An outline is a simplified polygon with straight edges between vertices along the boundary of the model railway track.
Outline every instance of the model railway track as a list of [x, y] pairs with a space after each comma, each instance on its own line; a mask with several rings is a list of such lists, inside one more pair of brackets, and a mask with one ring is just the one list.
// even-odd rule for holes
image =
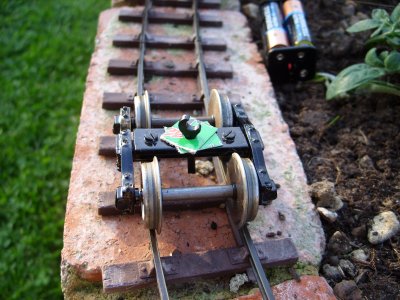
[[[264, 299], [273, 299], [273, 293], [262, 267], [281, 264], [290, 265], [298, 261], [297, 253], [290, 239], [254, 244], [247, 228], [247, 223], [255, 218], [259, 205], [266, 205], [276, 198], [276, 188], [274, 182], [269, 178], [262, 153], [263, 147], [261, 139], [239, 102], [232, 105], [227, 97], [208, 87], [208, 78], [228, 79], [233, 77], [233, 69], [226, 63], [211, 65], [205, 64], [203, 51], [226, 51], [226, 42], [213, 38], [202, 38], [199, 26], [222, 27], [222, 21], [199, 12], [199, 8], [218, 8], [220, 0], [190, 1], [166, 1], [146, 0], [143, 11], [121, 10], [119, 20], [125, 22], [141, 22], [142, 26], [139, 36], [117, 35], [112, 44], [117, 47], [139, 47], [138, 61], [111, 60], [107, 69], [110, 75], [136, 75], [137, 81], [136, 91], [131, 93], [104, 93], [103, 109], [120, 109], [120, 114], [115, 117], [113, 129], [118, 138], [108, 137], [101, 138], [99, 155], [112, 156], [117, 155], [117, 165], [121, 175], [121, 184], [114, 196], [109, 193], [102, 194], [99, 205], [99, 215], [114, 215], [141, 210], [144, 222], [149, 231], [153, 260], [145, 263], [135, 262], [127, 264], [106, 266], [103, 271], [103, 288], [108, 292], [144, 286], [156, 280], [161, 299], [168, 299], [167, 282], [212, 275], [216, 276], [241, 272], [251, 267]], [[225, 249], [210, 251], [202, 255], [188, 254], [178, 257], [160, 257], [157, 244], [157, 234], [162, 230], [162, 211], [168, 209], [195, 208], [213, 206], [226, 203], [229, 220], [239, 248]], [[203, 109], [206, 115], [196, 119], [206, 121], [218, 128], [217, 134], [223, 142], [223, 146], [200, 151], [195, 155], [178, 153], [174, 148], [158, 140], [164, 130], [157, 128], [174, 124], [181, 118], [154, 118], [151, 113], [152, 108], [181, 110], [188, 109]], [[217, 175], [223, 185], [162, 189], [158, 158], [186, 158], [188, 162], [188, 172], [193, 173], [195, 157], [213, 157]], [[152, 76], [197, 77], [198, 85], [198, 94], [176, 94], [172, 95], [149, 93], [145, 87], [145, 77]], [[195, 50], [195, 62], [189, 64], [160, 61], [145, 61], [147, 48], [167, 49], [172, 48]], [[155, 36], [147, 33], [151, 23], [167, 23], [176, 24], [192, 24], [194, 38]], [[152, 6], [191, 7], [191, 14], [156, 12]], [[134, 187], [134, 161], [141, 162], [142, 187]], [[216, 264], [204, 265], [204, 257]], [[189, 269], [178, 273], [180, 264]], [[186, 267], [194, 263], [196, 268]]]

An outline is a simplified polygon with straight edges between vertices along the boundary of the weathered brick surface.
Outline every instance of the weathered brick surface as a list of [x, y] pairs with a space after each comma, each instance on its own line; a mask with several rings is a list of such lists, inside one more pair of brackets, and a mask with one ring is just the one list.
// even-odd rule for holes
[[[113, 191], [118, 185], [120, 176], [116, 169], [114, 160], [97, 155], [99, 136], [111, 134], [112, 119], [115, 112], [101, 110], [102, 92], [129, 92], [135, 90], [136, 79], [132, 76], [109, 76], [106, 71], [108, 60], [114, 58], [137, 59], [138, 50], [114, 48], [110, 42], [115, 33], [140, 33], [140, 24], [124, 24], [117, 21], [118, 9], [111, 9], [101, 13], [95, 50], [90, 65], [72, 169], [64, 229], [64, 247], [62, 253], [62, 279], [64, 288], [74, 286], [73, 280], [80, 278], [91, 281], [101, 281], [101, 269], [104, 265], [151, 258], [148, 235], [139, 216], [102, 217], [97, 215], [98, 192]], [[238, 12], [229, 11], [213, 12], [225, 20], [223, 29], [201, 29], [204, 36], [224, 37], [228, 44], [228, 53], [206, 52], [206, 62], [215, 63], [222, 61], [231, 63], [235, 71], [233, 80], [210, 80], [210, 87], [240, 97], [251, 119], [262, 135], [265, 146], [264, 154], [271, 177], [281, 185], [278, 198], [273, 204], [260, 210], [256, 220], [249, 225], [253, 240], [264, 241], [267, 233], [281, 231], [283, 237], [291, 236], [296, 245], [303, 263], [319, 264], [324, 247], [324, 237], [319, 218], [308, 195], [305, 175], [294, 145], [276, 102], [271, 84], [256, 47], [250, 40], [250, 32], [246, 25], [245, 17]], [[159, 239], [161, 255], [167, 255], [176, 249], [184, 253], [226, 247], [235, 245], [224, 210], [220, 209], [208, 209], [203, 211], [174, 213], [165, 212], [163, 231]], [[163, 161], [161, 163], [161, 174], [164, 187], [214, 184], [213, 179], [187, 174], [186, 161]], [[149, 91], [170, 93], [179, 92], [192, 93], [196, 91], [196, 79], [154, 77], [146, 86]], [[152, 60], [160, 59], [178, 61], [193, 60], [193, 53], [179, 50], [152, 50], [147, 51], [146, 58]], [[161, 34], [192, 34], [190, 26], [175, 27], [171, 25], [150, 25], [150, 32]], [[212, 220], [218, 224], [217, 232], [209, 228]], [[153, 112], [159, 115], [177, 115], [173, 112]]]
[[[276, 300], [300, 299], [315, 300], [333, 300], [337, 299], [334, 294], [332, 289], [323, 277], [315, 276], [302, 276], [299, 282], [292, 280], [286, 281], [273, 287], [272, 289]], [[240, 297], [234, 300], [261, 300], [262, 298], [261, 293], [257, 290], [249, 295]]]

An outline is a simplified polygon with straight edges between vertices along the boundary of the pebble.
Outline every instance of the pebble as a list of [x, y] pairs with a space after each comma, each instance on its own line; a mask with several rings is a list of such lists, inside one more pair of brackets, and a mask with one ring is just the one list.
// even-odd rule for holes
[[336, 281], [336, 282], [339, 281], [345, 276], [343, 272], [340, 268], [336, 266], [332, 266], [328, 264], [324, 264], [322, 268], [322, 272], [325, 278], [329, 280]]
[[368, 262], [368, 256], [363, 249], [359, 249], [352, 251], [350, 255], [353, 260], [355, 261]]
[[371, 158], [367, 155], [364, 155], [359, 161], [359, 165], [362, 169], [369, 170], [374, 170], [375, 168], [374, 163]]
[[362, 298], [362, 294], [361, 290], [357, 287], [356, 283], [352, 280], [344, 280], [337, 284], [336, 284], [333, 290], [335, 294], [339, 299], [346, 300], [361, 300]]
[[351, 234], [355, 237], [360, 237], [358, 238], [364, 237], [366, 236], [367, 230], [366, 226], [364, 223], [363, 225], [356, 227], [352, 229]]
[[331, 210], [336, 211], [343, 207], [343, 202], [341, 198], [337, 194], [334, 185], [334, 183], [327, 180], [314, 183], [310, 186], [311, 190], [311, 194], [312, 198], [316, 200], [316, 207], [322, 207], [327, 208]]
[[371, 244], [380, 244], [394, 236], [400, 229], [400, 223], [397, 218], [395, 214], [391, 211], [385, 211], [374, 217], [371, 227], [368, 232], [368, 239]]
[[339, 231], [336, 231], [332, 236], [329, 241], [327, 246], [328, 250], [334, 254], [341, 255], [348, 254], [352, 249], [351, 244], [350, 246], [349, 240], [345, 234]]
[[326, 220], [331, 223], [335, 222], [338, 216], [339, 215], [335, 212], [329, 210], [323, 207], [318, 207], [317, 210], [322, 217]]
[[244, 284], [249, 281], [249, 280], [246, 274], [245, 273], [243, 274], [237, 274], [233, 277], [231, 278], [229, 286], [231, 292], [236, 293], [238, 292], [240, 287]]
[[339, 260], [338, 256], [334, 255], [333, 256], [329, 256], [327, 260], [328, 261], [330, 265], [334, 266], [338, 266], [339, 264]]
[[258, 19], [260, 15], [259, 6], [253, 3], [248, 3], [250, 4], [243, 5], [242, 8], [244, 14], [251, 19], [255, 19], [254, 20]]
[[195, 160], [195, 167], [196, 173], [200, 174], [204, 176], [207, 176], [214, 171], [214, 166], [212, 162], [210, 161]]
[[344, 273], [352, 278], [354, 278], [356, 275], [356, 269], [355, 267], [350, 261], [345, 259], [341, 259], [339, 263], [340, 268], [342, 269]]

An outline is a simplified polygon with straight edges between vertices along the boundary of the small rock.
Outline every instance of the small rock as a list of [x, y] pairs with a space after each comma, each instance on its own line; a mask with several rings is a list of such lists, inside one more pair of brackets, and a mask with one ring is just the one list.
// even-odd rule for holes
[[375, 169], [375, 168], [374, 164], [372, 160], [368, 155], [364, 155], [359, 161], [359, 166], [363, 169], [367, 170], [371, 170]]
[[253, 3], [248, 3], [250, 4], [243, 5], [242, 8], [244, 14], [249, 18], [254, 20], [258, 19], [260, 15], [259, 6]]
[[334, 255], [332, 256], [331, 256], [326, 260], [328, 261], [330, 265], [334, 266], [338, 266], [339, 264], [339, 260], [338, 256]]
[[356, 283], [352, 280], [344, 280], [339, 283], [335, 285], [334, 290], [335, 295], [339, 298], [343, 300], [361, 300], [362, 298], [362, 294], [361, 290], [357, 287]]
[[317, 210], [322, 217], [326, 220], [331, 223], [335, 222], [338, 216], [336, 212], [331, 211], [323, 207], [318, 207]]
[[349, 240], [345, 234], [339, 231], [336, 231], [332, 236], [329, 241], [327, 246], [328, 250], [335, 254], [342, 255], [349, 253], [352, 249], [351, 244], [350, 246]]
[[204, 176], [207, 176], [214, 171], [214, 168], [213, 163], [207, 160], [206, 161], [200, 160], [196, 160], [195, 163], [195, 167], [196, 173], [200, 174]]
[[342, 200], [337, 194], [334, 185], [334, 183], [326, 180], [314, 183], [310, 186], [311, 190], [311, 196], [315, 199], [317, 203], [316, 202], [317, 207], [324, 207], [336, 211], [342, 208], [343, 204]]
[[346, 274], [352, 278], [354, 278], [356, 275], [356, 269], [355, 267], [349, 260], [341, 259], [339, 263], [339, 265], [344, 272]]
[[231, 278], [229, 286], [230, 286], [230, 291], [234, 293], [237, 293], [242, 285], [249, 281], [247, 276], [244, 272], [244, 274], [237, 274], [233, 277]]
[[383, 242], [389, 239], [395, 235], [400, 229], [400, 223], [397, 218], [395, 214], [391, 211], [385, 211], [374, 217], [371, 227], [368, 232], [368, 239], [371, 244], [378, 244]]
[[352, 251], [350, 255], [353, 260], [354, 261], [367, 262], [369, 256], [367, 255], [363, 249], [358, 249], [353, 251]]
[[351, 232], [351, 234], [355, 237], [365, 237], [367, 232], [367, 229], [365, 224], [362, 225], [358, 227], [353, 228]]
[[329, 280], [336, 281], [336, 282], [341, 280], [344, 276], [344, 274], [342, 270], [338, 267], [329, 265], [330, 264], [324, 264], [322, 268], [322, 272], [325, 278]]
[[356, 8], [356, 4], [352, 1], [346, 1], [345, 5], [343, 5], [341, 9], [344, 16], [348, 17], [352, 17], [355, 13]]

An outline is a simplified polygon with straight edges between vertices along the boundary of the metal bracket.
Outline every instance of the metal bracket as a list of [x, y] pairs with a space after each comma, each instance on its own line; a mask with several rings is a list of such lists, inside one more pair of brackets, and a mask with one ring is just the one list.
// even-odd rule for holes
[[258, 178], [260, 194], [260, 205], [267, 205], [273, 200], [277, 198], [277, 189], [275, 184], [273, 180], [271, 180], [268, 174], [263, 154], [264, 145], [261, 138], [260, 134], [250, 121], [246, 113], [241, 104], [235, 104], [231, 107], [233, 108], [234, 119], [236, 124], [234, 125], [240, 126], [248, 141], [251, 150], [252, 160], [256, 170]]
[[119, 171], [121, 171], [122, 182], [121, 186], [117, 188], [116, 192], [115, 205], [120, 211], [124, 211], [129, 212], [133, 210], [136, 201], [134, 185], [134, 174], [131, 131], [128, 129], [122, 131], [117, 135], [116, 139], [116, 143], [117, 165]]

